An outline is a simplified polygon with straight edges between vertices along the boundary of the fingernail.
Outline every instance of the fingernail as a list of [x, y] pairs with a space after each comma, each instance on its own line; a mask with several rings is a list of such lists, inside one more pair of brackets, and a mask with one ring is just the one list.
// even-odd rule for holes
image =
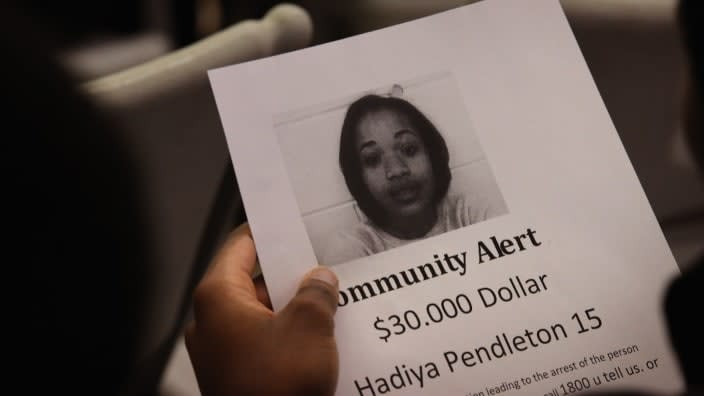
[[308, 278], [318, 280], [324, 282], [337, 288], [338, 286], [338, 280], [335, 274], [330, 270], [324, 267], [318, 267], [309, 272]]

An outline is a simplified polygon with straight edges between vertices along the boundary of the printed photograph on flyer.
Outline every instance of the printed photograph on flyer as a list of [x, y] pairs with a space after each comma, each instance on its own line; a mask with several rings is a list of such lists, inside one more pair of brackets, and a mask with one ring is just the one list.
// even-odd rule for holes
[[354, 95], [276, 116], [274, 128], [288, 174], [307, 233], [319, 262], [328, 265], [337, 265], [476, 224], [508, 212], [504, 199], [474, 130], [459, 90], [451, 73], [443, 72], [419, 77], [411, 81], [389, 82], [387, 86], [369, 88]]

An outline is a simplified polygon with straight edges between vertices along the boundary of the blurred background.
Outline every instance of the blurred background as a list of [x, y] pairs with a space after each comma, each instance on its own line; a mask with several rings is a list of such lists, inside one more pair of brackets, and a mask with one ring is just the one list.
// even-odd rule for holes
[[[150, 185], [152, 220], [160, 263], [155, 266], [156, 284], [150, 290], [150, 309], [157, 314], [144, 349], [148, 355], [156, 344], [166, 358], [155, 367], [159, 393], [164, 395], [198, 395], [197, 385], [181, 339], [177, 335], [202, 236], [217, 201], [223, 166], [227, 165], [226, 145], [203, 69], [198, 71], [198, 87], [188, 91], [171, 91], [172, 101], [159, 101], [154, 107], [136, 101], [114, 105], [114, 94], [105, 94], [106, 82], [121, 72], [189, 48], [202, 49], [199, 43], [246, 20], [262, 19], [277, 1], [237, 1], [237, 0], [9, 0], [33, 27], [43, 33], [77, 83], [118, 109], [123, 119], [139, 119], [130, 136]], [[675, 17], [675, 0], [562, 0], [561, 2], [600, 92], [681, 270], [704, 250], [704, 187], [681, 140], [683, 87], [686, 85], [685, 65]], [[312, 46], [396, 24], [474, 2], [467, 0], [302, 0], [288, 3], [298, 5], [312, 22], [312, 35], [305, 40]], [[161, 124], [160, 119], [181, 112], [188, 115], [187, 127]], [[239, 35], [239, 46], [258, 40], [257, 35]], [[173, 92], [186, 92], [186, 97], [174, 98]], [[274, 54], [265, 51], [249, 58]]]

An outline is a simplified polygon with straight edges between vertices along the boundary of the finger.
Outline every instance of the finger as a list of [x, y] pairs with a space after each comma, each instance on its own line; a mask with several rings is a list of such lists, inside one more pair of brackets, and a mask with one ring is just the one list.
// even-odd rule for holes
[[334, 336], [334, 321], [333, 317], [337, 309], [338, 297], [338, 280], [336, 276], [330, 269], [323, 267], [316, 267], [308, 273], [300, 285], [297, 293], [276, 319], [280, 325], [289, 327], [293, 330], [300, 330], [307, 334], [330, 336]]
[[250, 229], [248, 223], [243, 223], [231, 232], [216, 255], [206, 275], [206, 276], [213, 275], [227, 278], [234, 277], [239, 278], [243, 274], [250, 279], [256, 265], [256, 252]]
[[201, 285], [213, 282], [224, 282], [230, 287], [237, 289], [256, 300], [256, 291], [253, 283], [251, 279], [251, 275], [256, 265], [256, 253], [254, 244], [248, 224], [244, 223], [236, 228], [228, 237], [216, 255], [209, 269], [201, 281]]
[[256, 291], [257, 300], [270, 309], [273, 309], [269, 294], [263, 277], [260, 275], [254, 278], [254, 283]]
[[253, 308], [257, 310], [270, 311], [257, 300], [257, 291], [250, 276], [256, 264], [256, 253], [248, 224], [243, 224], [232, 232], [219, 251], [209, 269], [194, 292], [193, 297], [194, 316], [197, 322], [205, 312], [221, 309], [247, 310]]

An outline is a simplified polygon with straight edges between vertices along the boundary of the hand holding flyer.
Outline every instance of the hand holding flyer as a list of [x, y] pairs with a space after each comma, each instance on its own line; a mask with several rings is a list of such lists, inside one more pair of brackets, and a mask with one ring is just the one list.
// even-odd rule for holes
[[562, 396], [582, 391], [631, 386], [667, 392], [681, 390], [681, 379], [667, 341], [659, 307], [666, 282], [677, 273], [677, 267], [589, 73], [557, 0], [490, 0], [379, 31], [280, 56], [211, 71], [210, 77], [267, 285], [276, 310], [291, 298], [301, 276], [318, 263], [331, 266], [340, 280], [336, 331], [340, 360], [339, 395], [465, 395], [538, 394]]

